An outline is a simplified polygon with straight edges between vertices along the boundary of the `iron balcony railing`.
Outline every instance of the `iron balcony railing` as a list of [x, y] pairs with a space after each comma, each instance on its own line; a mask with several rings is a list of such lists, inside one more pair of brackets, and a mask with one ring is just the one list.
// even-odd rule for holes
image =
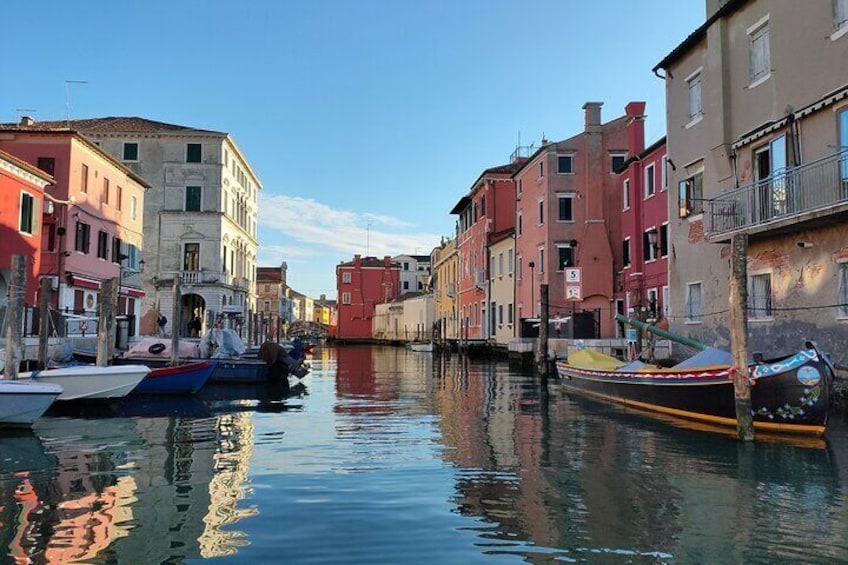
[[760, 181], [740, 187], [705, 202], [705, 230], [711, 237], [761, 226], [777, 221], [790, 219], [809, 213], [848, 203], [848, 149], [803, 165], [781, 170]]

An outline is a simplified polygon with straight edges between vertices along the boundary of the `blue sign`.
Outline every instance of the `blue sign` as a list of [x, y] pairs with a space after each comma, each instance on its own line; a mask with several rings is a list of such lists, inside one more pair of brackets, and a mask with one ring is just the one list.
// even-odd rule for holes
[[632, 342], [636, 342], [637, 340], [638, 332], [637, 334], [637, 329], [633, 328], [628, 328], [626, 331], [626, 337], [627, 341]]

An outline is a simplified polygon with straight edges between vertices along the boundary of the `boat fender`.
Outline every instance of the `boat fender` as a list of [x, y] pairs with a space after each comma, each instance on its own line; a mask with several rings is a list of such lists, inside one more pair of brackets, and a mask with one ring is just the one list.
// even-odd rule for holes
[[156, 343], [149, 346], [148, 351], [152, 354], [159, 354], [163, 352], [166, 348], [165, 344], [161, 343]]

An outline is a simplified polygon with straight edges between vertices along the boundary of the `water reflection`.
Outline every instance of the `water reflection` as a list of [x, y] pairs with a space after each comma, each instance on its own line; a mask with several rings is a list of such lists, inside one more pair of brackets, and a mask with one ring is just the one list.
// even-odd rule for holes
[[152, 418], [90, 418], [50, 417], [39, 420], [31, 432], [0, 435], [0, 547], [6, 548], [6, 557], [18, 563], [64, 563], [102, 561], [128, 563], [180, 561], [187, 558], [232, 555], [245, 543], [235, 526], [241, 519], [256, 514], [256, 509], [242, 508], [253, 442], [253, 427], [248, 413], [238, 412], [203, 418], [158, 417]]

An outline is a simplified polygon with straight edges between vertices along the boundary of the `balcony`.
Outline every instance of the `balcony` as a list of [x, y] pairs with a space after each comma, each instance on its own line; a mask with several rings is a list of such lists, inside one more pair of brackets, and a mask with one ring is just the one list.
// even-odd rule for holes
[[219, 272], [215, 272], [200, 270], [184, 270], [174, 273], [168, 273], [162, 278], [172, 278], [178, 275], [181, 285], [205, 284], [226, 283], [226, 274]]
[[743, 186], [705, 202], [705, 230], [710, 240], [716, 241], [726, 239], [735, 233], [742, 232], [756, 233], [786, 226], [848, 210], [848, 151], [843, 151], [812, 162], [789, 169], [784, 169], [761, 181]]

